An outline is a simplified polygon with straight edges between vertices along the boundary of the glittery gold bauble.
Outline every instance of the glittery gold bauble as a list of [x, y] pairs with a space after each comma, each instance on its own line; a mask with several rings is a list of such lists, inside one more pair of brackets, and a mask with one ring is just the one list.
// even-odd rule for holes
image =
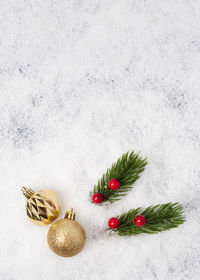
[[86, 238], [84, 229], [82, 228], [80, 224], [75, 221], [75, 215], [72, 208], [71, 207], [71, 211], [66, 212], [65, 218], [57, 221], [50, 227], [48, 233], [47, 238], [48, 244], [51, 250], [58, 255], [65, 257], [71, 257], [79, 253], [83, 248], [85, 244]]
[[60, 207], [59, 200], [57, 196], [53, 191], [47, 190], [42, 190], [34, 192], [32, 189], [23, 187], [22, 190], [23, 193], [27, 199], [26, 206], [26, 212], [31, 221], [39, 225], [46, 225], [52, 223], [59, 215], [60, 211]]

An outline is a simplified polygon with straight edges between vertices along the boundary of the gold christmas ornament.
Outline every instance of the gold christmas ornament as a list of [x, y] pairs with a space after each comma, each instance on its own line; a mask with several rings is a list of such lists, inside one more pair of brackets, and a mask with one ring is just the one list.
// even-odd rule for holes
[[49, 228], [47, 238], [48, 244], [51, 250], [56, 254], [60, 256], [67, 257], [71, 257], [79, 253], [83, 248], [85, 244], [86, 240], [85, 232], [81, 225], [75, 221], [75, 212], [74, 214], [72, 207], [69, 212], [68, 210], [65, 215], [64, 219], [62, 219], [57, 221]]
[[30, 220], [36, 224], [41, 225], [46, 225], [51, 223], [59, 216], [60, 210], [60, 205], [59, 200], [56, 194], [52, 191], [48, 190], [44, 190], [36, 191], [36, 192], [29, 188], [23, 187], [21, 190], [27, 199], [26, 206], [26, 213]]

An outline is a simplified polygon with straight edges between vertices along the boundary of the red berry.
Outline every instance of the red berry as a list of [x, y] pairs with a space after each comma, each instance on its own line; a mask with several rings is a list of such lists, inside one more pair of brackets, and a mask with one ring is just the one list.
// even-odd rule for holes
[[144, 216], [140, 215], [136, 216], [136, 217], [134, 221], [136, 225], [140, 227], [145, 225], [146, 223], [146, 218]]
[[117, 190], [119, 188], [120, 184], [120, 182], [116, 179], [111, 179], [108, 184], [109, 188], [112, 190]]
[[108, 224], [110, 228], [115, 229], [119, 227], [120, 225], [120, 223], [118, 219], [114, 217], [113, 217], [109, 219]]
[[103, 198], [104, 197], [100, 194], [102, 193], [95, 193], [92, 197], [92, 199], [93, 203], [98, 204], [102, 202]]

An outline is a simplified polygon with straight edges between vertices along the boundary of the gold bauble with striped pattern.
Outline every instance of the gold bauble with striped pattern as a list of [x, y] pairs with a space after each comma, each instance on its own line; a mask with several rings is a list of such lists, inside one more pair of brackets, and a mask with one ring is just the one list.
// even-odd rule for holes
[[22, 190], [23, 193], [27, 199], [26, 206], [26, 212], [29, 219], [34, 223], [38, 225], [47, 225], [51, 223], [59, 216], [60, 212], [60, 205], [59, 200], [57, 196], [53, 191], [49, 190], [45, 190], [33, 191], [33, 190], [29, 188], [23, 187]]

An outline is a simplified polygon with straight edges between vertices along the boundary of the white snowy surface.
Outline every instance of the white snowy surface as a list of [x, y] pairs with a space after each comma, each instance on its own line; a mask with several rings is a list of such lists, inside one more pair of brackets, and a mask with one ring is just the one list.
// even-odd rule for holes
[[[156, 1], [137, 0], [133, 1], [64, 0], [58, 1], [42, 0], [0, 0], [0, 197], [1, 201], [0, 224], [0, 280], [101, 280], [149, 280], [153, 279], [166, 280], [199, 280], [200, 270], [200, 91], [200, 2], [196, 0]], [[54, 190], [59, 196], [62, 204], [61, 219], [67, 209], [72, 206], [76, 212], [76, 220], [86, 229], [87, 241], [84, 251], [72, 258], [62, 258], [52, 253], [48, 247], [46, 239], [48, 227], [39, 227], [29, 221], [25, 213], [25, 200], [20, 190], [23, 185], [30, 186], [36, 190], [48, 188]], [[133, 207], [145, 206], [172, 201], [184, 203], [187, 222], [176, 229], [154, 235], [143, 235], [132, 237], [109, 236], [104, 232], [108, 219]], [[110, 165], [125, 152], [133, 149], [148, 159], [149, 164], [133, 189], [126, 198], [107, 207], [95, 206], [89, 202], [89, 191]]]

